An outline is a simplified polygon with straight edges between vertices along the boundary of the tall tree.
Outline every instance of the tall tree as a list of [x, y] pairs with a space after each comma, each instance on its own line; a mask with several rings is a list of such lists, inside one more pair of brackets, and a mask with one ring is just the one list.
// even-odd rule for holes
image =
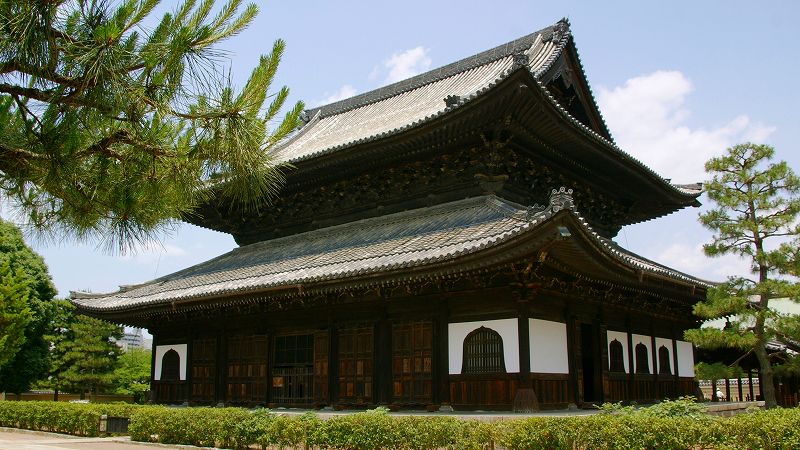
[[43, 336], [49, 327], [53, 311], [53, 298], [56, 292], [43, 259], [26, 245], [20, 231], [12, 225], [0, 219], [0, 266], [7, 266], [14, 275], [24, 286], [24, 294], [26, 298], [26, 307], [31, 315], [24, 328], [24, 342], [13, 357], [4, 365], [0, 365], [0, 391], [20, 393], [27, 390], [32, 382], [45, 376], [48, 368], [49, 346], [48, 342]]
[[11, 0], [0, 2], [0, 191], [21, 209], [38, 229], [79, 238], [100, 237], [111, 250], [124, 250], [155, 235], [192, 212], [195, 205], [213, 195], [229, 196], [242, 208], [259, 208], [273, 196], [282, 178], [280, 167], [273, 162], [270, 149], [296, 127], [303, 104], [298, 101], [281, 120], [277, 118], [289, 93], [286, 87], [267, 94], [286, 44], [276, 40], [269, 55], [262, 56], [247, 82], [237, 92], [219, 61], [224, 54], [217, 45], [244, 30], [258, 13], [254, 3], [243, 7], [241, 0], [228, 0], [213, 16], [214, 0], [185, 0], [171, 13], [164, 14], [160, 21], [150, 15], [160, 0], [103, 0], [47, 1]]
[[766, 406], [770, 408], [777, 405], [773, 377], [773, 367], [768, 352], [768, 344], [781, 334], [780, 329], [786, 329], [784, 318], [770, 308], [770, 301], [777, 298], [798, 299], [798, 286], [793, 281], [797, 264], [797, 239], [800, 234], [798, 219], [800, 212], [800, 180], [785, 162], [770, 163], [775, 150], [770, 146], [745, 143], [729, 148], [724, 156], [706, 162], [706, 171], [713, 176], [705, 186], [706, 193], [717, 206], [699, 217], [702, 224], [714, 232], [713, 241], [703, 247], [708, 256], [731, 254], [748, 259], [754, 278], [734, 277], [710, 290], [705, 301], [697, 304], [694, 309], [695, 314], [706, 319], [726, 317], [730, 320], [724, 329], [704, 328], [687, 331], [686, 337], [700, 347], [731, 347], [754, 352], [761, 370], [761, 386]]
[[93, 395], [104, 391], [112, 386], [118, 357], [121, 352], [120, 348], [116, 345], [116, 341], [122, 337], [122, 328], [116, 325], [86, 316], [70, 314], [72, 308], [64, 306], [64, 312], [56, 326], [56, 334], [51, 337], [53, 341], [51, 383], [55, 389], [82, 393], [89, 392]]
[[25, 341], [25, 330], [31, 319], [31, 312], [28, 306], [27, 278], [22, 271], [12, 271], [9, 262], [0, 262], [0, 369], [13, 359]]

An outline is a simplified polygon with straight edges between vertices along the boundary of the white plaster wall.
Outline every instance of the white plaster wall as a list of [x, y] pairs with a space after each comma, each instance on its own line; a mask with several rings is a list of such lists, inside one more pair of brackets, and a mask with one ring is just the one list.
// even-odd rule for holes
[[[630, 373], [629, 361], [628, 352], [629, 352], [628, 345], [627, 332], [622, 332], [607, 330], [607, 351], [609, 356], [608, 347], [612, 341], [616, 339], [618, 341], [622, 344], [623, 352], [624, 367], [626, 373]], [[610, 358], [607, 358], [608, 369], [610, 369]]]
[[636, 356], [635, 349], [638, 344], [644, 344], [647, 348], [647, 366], [650, 370], [649, 373], [653, 374], [653, 356], [652, 341], [650, 336], [640, 335], [636, 334], [632, 334], [632, 347], [631, 351], [633, 352], [635, 362], [634, 363], [634, 372], [638, 361], [636, 360]]
[[460, 374], [462, 367], [464, 339], [469, 333], [482, 326], [496, 331], [501, 337], [503, 341], [504, 360], [507, 373], [516, 373], [520, 372], [519, 349], [518, 326], [518, 319], [501, 319], [484, 321], [453, 323], [448, 323], [448, 337], [449, 369], [449, 374]]
[[694, 366], [694, 356], [693, 347], [691, 343], [683, 341], [676, 341], [677, 347], [678, 371], [678, 375], [681, 377], [695, 377]]
[[[671, 373], [675, 374], [674, 360], [673, 349], [673, 344], [671, 339], [661, 338], [656, 337], [656, 347], [654, 351], [657, 356], [661, 345], [667, 348], [669, 352], [670, 357], [669, 357]], [[661, 369], [661, 363], [660, 358], [657, 357], [657, 364], [656, 373], [660, 373]]]
[[538, 373], [548, 373], [569, 374], [567, 343], [567, 331], [566, 324], [564, 323], [534, 319], [529, 319], [529, 330], [530, 350], [531, 372]]
[[166, 352], [170, 350], [175, 350], [178, 354], [180, 358], [180, 366], [179, 377], [181, 381], [186, 381], [187, 351], [187, 344], [176, 344], [174, 345], [157, 345], [155, 351], [155, 367], [154, 380], [159, 381], [161, 377], [161, 370], [163, 357]]

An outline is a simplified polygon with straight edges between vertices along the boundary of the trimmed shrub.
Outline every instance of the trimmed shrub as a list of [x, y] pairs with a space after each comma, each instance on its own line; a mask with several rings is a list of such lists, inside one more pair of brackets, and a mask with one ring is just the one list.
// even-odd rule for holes
[[105, 414], [111, 416], [127, 417], [139, 406], [123, 404], [77, 404], [61, 402], [39, 401], [1, 401], [0, 406], [0, 426], [70, 434], [80, 436], [98, 436], [99, 417]]
[[689, 400], [679, 400], [648, 408], [637, 409], [610, 405], [597, 415], [565, 417], [542, 417], [484, 422], [447, 416], [391, 416], [384, 408], [322, 420], [313, 413], [290, 416], [264, 409], [250, 410], [238, 408], [174, 408], [158, 406], [77, 404], [50, 402], [0, 402], [0, 426], [66, 433], [82, 436], [96, 436], [100, 414], [130, 417], [129, 432], [132, 440], [230, 448], [244, 448], [256, 445], [262, 448], [303, 448], [351, 450], [395, 449], [399, 450], [456, 449], [478, 450], [500, 448], [512, 450], [559, 449], [598, 449], [613, 450], [636, 449], [800, 449], [800, 409], [781, 409], [754, 412], [729, 418], [712, 417], [701, 412]]
[[171, 408], [160, 406], [150, 406], [135, 411], [130, 417], [129, 431], [132, 440], [156, 442], [167, 444], [183, 444], [214, 447], [215, 446], [232, 447], [243, 444], [244, 439], [240, 436], [240, 423], [251, 418], [252, 414], [247, 410], [239, 408], [214, 408], [204, 407], [182, 408]]
[[725, 434], [741, 448], [756, 449], [800, 449], [800, 408], [775, 409], [734, 416], [725, 420]]

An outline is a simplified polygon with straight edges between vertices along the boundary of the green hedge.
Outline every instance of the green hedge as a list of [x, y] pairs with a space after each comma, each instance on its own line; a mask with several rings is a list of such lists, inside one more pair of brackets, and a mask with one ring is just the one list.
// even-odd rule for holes
[[96, 436], [100, 414], [130, 417], [129, 430], [132, 440], [231, 448], [243, 448], [254, 445], [263, 448], [295, 448], [361, 450], [384, 449], [480, 449], [501, 448], [527, 450], [542, 449], [800, 449], [800, 409], [778, 409], [739, 415], [732, 418], [711, 417], [699, 411], [697, 407], [676, 402], [667, 402], [655, 407], [636, 410], [629, 408], [606, 408], [598, 415], [566, 417], [537, 417], [484, 422], [445, 416], [395, 416], [382, 409], [347, 415], [338, 415], [324, 421], [313, 413], [289, 416], [262, 409], [253, 411], [239, 408], [173, 408], [158, 406], [73, 404], [52, 402], [0, 402], [0, 426], [25, 428], [90, 436]]
[[126, 404], [86, 404], [44, 401], [0, 401], [0, 426], [6, 427], [63, 433], [81, 436], [98, 436], [99, 417], [104, 414], [112, 416], [129, 417], [135, 409], [142, 407]]

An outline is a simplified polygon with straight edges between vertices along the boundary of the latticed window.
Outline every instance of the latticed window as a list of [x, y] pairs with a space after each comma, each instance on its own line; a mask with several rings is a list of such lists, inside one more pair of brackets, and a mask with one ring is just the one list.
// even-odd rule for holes
[[666, 375], [672, 375], [670, 359], [670, 353], [667, 347], [662, 345], [660, 346], [658, 351], [659, 363], [659, 374]]
[[635, 372], [638, 374], [648, 374], [650, 373], [648, 357], [648, 353], [647, 346], [640, 342], [636, 345], [635, 350], [636, 364], [636, 368]]
[[175, 350], [171, 349], [166, 352], [162, 358], [161, 377], [161, 381], [179, 381], [180, 377], [180, 356]]
[[301, 335], [291, 335], [275, 336], [274, 341], [274, 363], [271, 382], [271, 397], [273, 402], [280, 404], [292, 405], [309, 404], [314, 401], [314, 334], [303, 334]]
[[609, 371], [614, 372], [625, 372], [624, 359], [624, 352], [622, 344], [618, 340], [614, 339], [613, 341], [609, 343]]
[[502, 337], [495, 331], [489, 328], [481, 327], [468, 334], [464, 340], [463, 351], [462, 374], [472, 374], [505, 373], [506, 371], [504, 360], [503, 345]]

